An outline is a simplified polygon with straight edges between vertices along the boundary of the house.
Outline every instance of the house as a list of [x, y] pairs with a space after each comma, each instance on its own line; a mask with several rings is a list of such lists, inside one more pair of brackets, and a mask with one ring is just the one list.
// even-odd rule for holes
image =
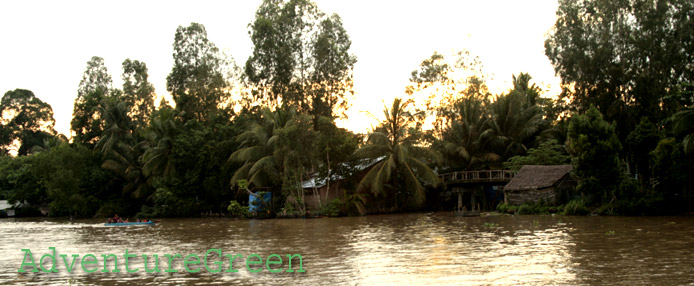
[[543, 201], [550, 204], [556, 204], [566, 200], [572, 195], [577, 183], [571, 176], [572, 165], [549, 165], [545, 166], [535, 165], [525, 165], [519, 171], [509, 182], [504, 188], [504, 194], [505, 202], [510, 205], [518, 205]]
[[[345, 193], [344, 190], [344, 177], [339, 175], [333, 174], [329, 183], [327, 178], [316, 175], [310, 179], [302, 182], [304, 201], [308, 210], [320, 210], [321, 205], [324, 205], [337, 198], [343, 199]], [[357, 176], [359, 180], [366, 174], [371, 167], [385, 158], [384, 156], [374, 159], [363, 159], [357, 164], [351, 167], [352, 172], [349, 176]], [[294, 198], [290, 196], [286, 199], [291, 202], [295, 202]]]

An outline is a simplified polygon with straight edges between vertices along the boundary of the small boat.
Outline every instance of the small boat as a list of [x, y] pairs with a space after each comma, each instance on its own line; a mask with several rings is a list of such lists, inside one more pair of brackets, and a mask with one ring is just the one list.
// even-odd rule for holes
[[151, 225], [155, 224], [155, 221], [148, 221], [146, 222], [131, 222], [113, 223], [106, 223], [103, 225], [108, 226], [120, 226], [139, 225]]

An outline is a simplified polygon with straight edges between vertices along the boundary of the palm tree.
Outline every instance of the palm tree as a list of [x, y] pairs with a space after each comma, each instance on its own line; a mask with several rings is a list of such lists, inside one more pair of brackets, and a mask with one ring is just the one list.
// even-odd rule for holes
[[300, 182], [305, 178], [307, 162], [312, 157], [308, 146], [300, 147], [296, 145], [311, 145], [301, 141], [301, 137], [296, 134], [303, 134], [300, 129], [306, 127], [299, 124], [308, 117], [300, 117], [293, 108], [278, 108], [274, 112], [267, 108], [261, 109], [262, 117], [261, 121], [251, 124], [245, 132], [237, 136], [236, 140], [241, 143], [241, 148], [230, 155], [229, 161], [243, 164], [232, 176], [230, 185], [234, 188], [238, 185], [240, 190], [244, 190], [251, 195], [255, 195], [247, 186], [252, 188], [281, 189], [290, 193], [295, 199], [295, 205], [302, 214], [306, 207], [303, 200], [303, 189]]
[[179, 130], [174, 119], [174, 110], [171, 108], [163, 108], [156, 111], [148, 128], [145, 133], [150, 146], [144, 153], [142, 157], [143, 165], [142, 169], [146, 177], [157, 176], [167, 178], [171, 178], [175, 176], [175, 172], [173, 142]]
[[123, 188], [123, 194], [130, 194], [136, 198], [143, 198], [149, 195], [150, 188], [146, 178], [143, 172], [139, 158], [142, 153], [142, 144], [135, 144], [131, 131], [131, 120], [127, 114], [129, 110], [126, 104], [114, 98], [106, 99], [101, 113], [104, 115], [105, 128], [100, 139], [96, 144], [95, 149], [100, 150], [104, 157], [101, 168], [114, 172], [127, 182]]
[[686, 154], [694, 154], [694, 108], [688, 108], [690, 109], [683, 110], [675, 114], [671, 118], [674, 123], [673, 127], [675, 135], [682, 137], [682, 142], [684, 150]]
[[279, 185], [281, 182], [281, 175], [279, 175], [281, 170], [281, 161], [280, 141], [278, 131], [290, 124], [296, 114], [293, 109], [277, 109], [274, 113], [268, 108], [262, 108], [262, 121], [253, 123], [249, 126], [248, 130], [237, 136], [236, 140], [241, 143], [241, 148], [230, 155], [229, 161], [243, 164], [234, 174], [231, 179], [231, 185], [235, 186], [237, 181], [245, 179], [251, 184], [256, 187], [270, 187]]
[[105, 127], [102, 132], [101, 137], [95, 146], [95, 149], [99, 149], [103, 153], [108, 153], [116, 149], [121, 147], [122, 144], [132, 144], [134, 140], [130, 128], [132, 123], [128, 115], [129, 109], [125, 102], [119, 101], [115, 98], [106, 98], [100, 112], [105, 117], [103, 118]]
[[539, 106], [530, 103], [532, 98], [518, 90], [513, 90], [509, 94], [497, 97], [496, 101], [492, 105], [493, 121], [491, 121], [492, 127], [503, 142], [503, 146], [499, 152], [506, 159], [516, 155], [521, 155], [525, 154], [530, 146], [529, 145], [534, 143], [535, 139], [542, 129], [543, 123], [542, 111]]
[[[495, 152], [495, 148], [499, 143], [499, 139], [494, 132], [492, 118], [487, 109], [487, 100], [478, 96], [468, 96], [460, 99], [453, 105], [453, 112], [449, 115], [448, 124], [443, 133], [443, 141], [444, 149], [449, 156], [453, 158], [449, 164], [454, 168], [460, 168], [468, 170], [472, 169], [489, 167], [490, 164], [499, 161], [500, 155]], [[456, 162], [460, 162], [461, 166], [457, 166]]]
[[397, 97], [393, 102], [390, 109], [384, 106], [385, 121], [382, 122], [380, 130], [369, 134], [366, 144], [355, 152], [356, 156], [362, 158], [383, 158], [370, 169], [358, 185], [358, 192], [369, 189], [374, 196], [392, 196], [395, 207], [399, 208], [399, 200], [404, 199], [400, 194], [409, 195], [412, 207], [419, 207], [425, 200], [425, 189], [420, 180], [430, 184], [434, 186], [438, 184], [438, 178], [429, 166], [420, 158], [428, 158], [438, 161], [438, 155], [427, 148], [415, 145], [417, 139], [410, 136], [414, 131], [407, 128], [415, 121], [414, 115], [406, 110], [411, 101], [402, 101]]

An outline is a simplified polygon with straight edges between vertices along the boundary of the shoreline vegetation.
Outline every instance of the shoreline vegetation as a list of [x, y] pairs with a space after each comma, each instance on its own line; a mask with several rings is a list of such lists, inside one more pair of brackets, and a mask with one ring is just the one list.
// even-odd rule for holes
[[559, 1], [557, 21], [544, 40], [545, 53], [562, 82], [561, 94], [549, 94], [526, 73], [513, 74], [507, 91], [493, 95], [485, 84], [489, 78], [479, 58], [464, 50], [447, 55], [435, 52], [415, 67], [404, 93], [385, 104], [370, 133], [361, 135], [337, 126], [354, 102], [354, 66], [358, 58], [350, 52], [351, 40], [338, 14], [324, 14], [316, 4], [307, 0], [263, 1], [248, 28], [254, 51], [241, 67], [209, 41], [204, 25], [197, 23], [177, 27], [173, 39], [173, 66], [166, 80], [172, 102], [163, 99], [156, 105], [157, 94], [148, 79], [146, 63], [128, 58], [122, 64], [123, 87], [114, 87], [103, 58], [95, 56], [88, 61], [76, 94], [70, 136], [56, 133], [52, 107], [28, 90], [20, 88], [6, 92], [0, 102], [0, 200], [7, 200], [16, 216], [109, 217], [115, 213], [134, 218], [193, 217], [222, 213], [237, 217], [289, 217], [350, 216], [380, 213], [453, 210], [458, 201], [440, 180], [438, 174], [471, 170], [518, 170], [525, 165], [572, 165], [571, 178], [578, 182], [574, 191], [553, 206], [541, 203], [517, 206], [503, 205], [503, 199], [473, 193], [470, 199], [483, 204], [483, 210], [505, 213], [558, 213], [576, 215], [651, 215], [692, 213], [694, 209], [694, 31], [694, 5], [686, 1], [661, 1], [655, 6], [603, 0]]

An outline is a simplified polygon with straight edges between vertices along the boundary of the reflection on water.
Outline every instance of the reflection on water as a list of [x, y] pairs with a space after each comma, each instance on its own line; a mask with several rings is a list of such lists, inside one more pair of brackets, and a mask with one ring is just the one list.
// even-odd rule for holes
[[[678, 285], [694, 283], [694, 217], [611, 217], [495, 216], [471, 218], [454, 217], [448, 213], [429, 213], [340, 218], [252, 220], [212, 219], [165, 219], [157, 226], [105, 227], [101, 220], [53, 221], [22, 221], [11, 219], [0, 220], [0, 283], [55, 284], [130, 284], [134, 283], [169, 284], [239, 284], [382, 285], [424, 284], [439, 285], [515, 285], [519, 284], [626, 285]], [[60, 258], [58, 262], [59, 273], [17, 273], [25, 253], [19, 249], [30, 248], [37, 263], [41, 255], [48, 253], [51, 246], [57, 247], [59, 254], [98, 255], [99, 271], [88, 274], [81, 270], [78, 260], [72, 273], [68, 273]], [[168, 266], [164, 254], [197, 254], [202, 259], [209, 248], [220, 248], [223, 254], [242, 254], [244, 260], [236, 259], [233, 264], [236, 273], [211, 273], [203, 269], [197, 273], [186, 273], [180, 259], [173, 261], [178, 273], [163, 273]], [[258, 254], [265, 259], [271, 254], [302, 254], [304, 273], [270, 273], [266, 270], [259, 273], [250, 273], [243, 262], [249, 254]], [[130, 269], [139, 268], [139, 272], [126, 274], [122, 256], [126, 250], [136, 254], [159, 255], [161, 273], [145, 273], [143, 260], [139, 257], [130, 261]], [[118, 254], [120, 273], [101, 273], [103, 262], [100, 254]], [[229, 267], [228, 259], [214, 255], [212, 261], [224, 261], [224, 270]], [[291, 267], [296, 270], [298, 261], [294, 260]], [[285, 258], [281, 267], [289, 267]], [[154, 267], [149, 259], [148, 268]]]

